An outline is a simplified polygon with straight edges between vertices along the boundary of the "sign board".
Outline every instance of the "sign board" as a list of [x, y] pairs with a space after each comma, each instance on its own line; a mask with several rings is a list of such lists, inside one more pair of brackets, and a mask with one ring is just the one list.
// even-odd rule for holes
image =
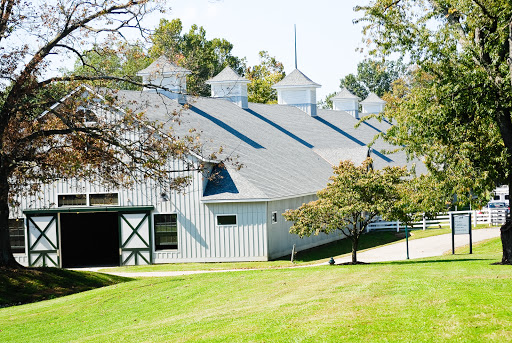
[[455, 235], [469, 234], [469, 240], [470, 254], [472, 254], [472, 241], [471, 218], [471, 213], [467, 214], [450, 214], [450, 220], [452, 232], [452, 254], [455, 254]]
[[453, 227], [454, 233], [455, 235], [462, 234], [470, 234], [471, 223], [471, 219], [470, 215], [464, 215], [466, 214], [462, 215], [453, 215]]

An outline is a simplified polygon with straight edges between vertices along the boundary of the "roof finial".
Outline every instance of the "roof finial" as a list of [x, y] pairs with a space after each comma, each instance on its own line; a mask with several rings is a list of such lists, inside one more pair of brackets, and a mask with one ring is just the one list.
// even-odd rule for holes
[[294, 28], [295, 44], [295, 69], [297, 69], [297, 47], [296, 30], [296, 24], [294, 24]]

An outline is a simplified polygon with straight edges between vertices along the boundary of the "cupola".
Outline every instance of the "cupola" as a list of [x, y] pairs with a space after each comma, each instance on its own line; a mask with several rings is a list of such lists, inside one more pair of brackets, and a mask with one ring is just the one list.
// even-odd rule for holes
[[248, 104], [247, 85], [250, 81], [239, 75], [231, 68], [227, 66], [216, 76], [206, 81], [207, 84], [211, 85], [211, 96], [214, 98], [222, 98], [232, 102], [244, 109], [248, 109]]
[[350, 92], [346, 87], [342, 87], [344, 88], [331, 99], [334, 110], [345, 111], [349, 113], [356, 118], [359, 118], [359, 98], [355, 95]]
[[172, 99], [176, 99], [180, 103], [185, 103], [186, 85], [186, 76], [192, 72], [175, 64], [162, 55], [158, 58], [146, 68], [138, 72], [136, 76], [142, 76], [144, 84], [150, 84], [155, 86], [157, 88], [149, 87], [144, 87], [144, 91], [154, 91], [163, 94]]
[[362, 113], [367, 114], [374, 114], [381, 113], [384, 109], [386, 102], [376, 95], [375, 93], [371, 92], [366, 99], [361, 102], [362, 108]]
[[317, 116], [316, 95], [316, 88], [320, 88], [321, 86], [310, 79], [297, 69], [295, 69], [279, 82], [272, 86], [272, 88], [276, 89], [278, 94], [278, 104], [288, 105], [297, 107], [311, 116]]

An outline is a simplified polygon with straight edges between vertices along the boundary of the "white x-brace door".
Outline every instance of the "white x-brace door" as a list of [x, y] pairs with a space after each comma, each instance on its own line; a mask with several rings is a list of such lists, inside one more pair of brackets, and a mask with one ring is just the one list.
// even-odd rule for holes
[[120, 249], [121, 265], [143, 265], [152, 263], [152, 255], [151, 250], [152, 242], [150, 212], [144, 212], [142, 213], [119, 213], [120, 233]]
[[49, 214], [42, 216], [27, 216], [27, 228], [28, 250], [28, 258], [29, 266], [60, 267], [59, 248], [58, 224], [57, 214]]

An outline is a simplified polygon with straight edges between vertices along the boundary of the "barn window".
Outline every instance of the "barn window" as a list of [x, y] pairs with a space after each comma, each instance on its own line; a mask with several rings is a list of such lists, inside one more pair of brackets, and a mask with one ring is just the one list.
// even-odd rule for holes
[[271, 219], [273, 224], [277, 223], [277, 212], [272, 212], [272, 217]]
[[177, 219], [177, 214], [154, 214], [155, 250], [174, 249], [178, 249]]
[[500, 195], [494, 195], [494, 198], [492, 199], [496, 200], [500, 200]]
[[25, 253], [25, 242], [24, 219], [9, 219], [9, 223], [10, 239], [11, 249], [13, 253]]
[[62, 195], [58, 195], [58, 207], [69, 206], [86, 206], [87, 204], [87, 198], [85, 194], [60, 194]]
[[235, 215], [217, 215], [217, 225], [221, 226], [224, 225], [237, 225], [237, 216]]
[[105, 205], [118, 205], [119, 201], [118, 200], [118, 194], [116, 193], [101, 193], [99, 194], [90, 194], [89, 197], [89, 202], [90, 206]]

